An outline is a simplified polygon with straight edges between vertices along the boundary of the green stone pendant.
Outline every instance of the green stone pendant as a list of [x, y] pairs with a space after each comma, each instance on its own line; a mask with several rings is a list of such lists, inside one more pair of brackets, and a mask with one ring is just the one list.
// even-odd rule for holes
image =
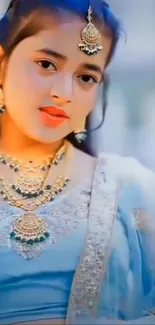
[[26, 259], [30, 259], [34, 257], [36, 257], [45, 249], [46, 245], [50, 238], [50, 234], [47, 230], [48, 228], [46, 223], [44, 219], [43, 218], [32, 213], [26, 213], [21, 217], [17, 218], [13, 223], [11, 227], [10, 236], [10, 242], [12, 247], [17, 253], [21, 255]]

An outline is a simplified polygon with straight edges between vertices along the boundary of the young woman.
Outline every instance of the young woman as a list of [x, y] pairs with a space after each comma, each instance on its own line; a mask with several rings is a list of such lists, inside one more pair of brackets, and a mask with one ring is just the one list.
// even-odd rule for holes
[[[155, 270], [154, 237], [154, 175], [133, 159], [104, 154], [99, 157], [93, 157], [90, 153], [89, 135], [91, 131], [89, 125], [90, 115], [97, 102], [101, 88], [106, 89], [105, 70], [114, 53], [120, 32], [120, 26], [107, 4], [100, 0], [96, 0], [92, 3], [86, 0], [18, 0], [12, 2], [0, 22], [0, 83], [1, 87], [0, 126], [0, 244], [0, 324], [101, 324], [125, 322], [151, 322], [155, 298], [154, 290]], [[105, 111], [105, 104], [103, 104], [103, 120]]]

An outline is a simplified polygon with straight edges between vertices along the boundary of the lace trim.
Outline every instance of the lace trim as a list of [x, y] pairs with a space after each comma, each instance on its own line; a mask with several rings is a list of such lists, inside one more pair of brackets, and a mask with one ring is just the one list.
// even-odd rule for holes
[[66, 324], [72, 324], [77, 321], [77, 317], [84, 317], [91, 314], [93, 315], [97, 313], [99, 300], [101, 283], [105, 273], [107, 263], [109, 243], [111, 239], [114, 217], [116, 214], [116, 198], [118, 194], [118, 184], [113, 175], [110, 175], [108, 171], [104, 174], [104, 163], [103, 160], [99, 162], [95, 175], [89, 214], [89, 221], [85, 249], [75, 276], [72, 287], [68, 309], [68, 312]]

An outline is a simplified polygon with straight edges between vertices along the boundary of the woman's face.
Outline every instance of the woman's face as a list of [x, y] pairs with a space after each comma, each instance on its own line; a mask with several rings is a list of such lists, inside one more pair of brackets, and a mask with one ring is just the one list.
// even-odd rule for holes
[[[76, 16], [61, 23], [55, 20], [49, 25], [48, 29], [43, 30], [36, 35], [25, 39], [16, 46], [5, 66], [3, 83], [4, 99], [8, 115], [16, 126], [20, 129], [23, 134], [34, 140], [46, 143], [57, 141], [65, 137], [74, 130], [80, 127], [81, 123], [95, 106], [106, 60], [111, 46], [111, 41], [110, 37], [102, 36], [101, 41], [103, 49], [99, 54], [92, 56], [88, 56], [77, 47], [81, 40], [80, 36], [82, 30], [85, 26], [86, 22]], [[61, 116], [66, 115], [67, 117]]]

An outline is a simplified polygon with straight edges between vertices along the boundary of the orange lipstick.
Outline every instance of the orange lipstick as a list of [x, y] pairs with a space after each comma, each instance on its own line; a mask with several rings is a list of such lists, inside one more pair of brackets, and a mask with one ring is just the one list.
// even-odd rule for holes
[[46, 106], [48, 107], [44, 107], [40, 108], [41, 119], [43, 124], [48, 127], [54, 128], [58, 127], [62, 124], [69, 118], [65, 111], [56, 107], [52, 106]]

